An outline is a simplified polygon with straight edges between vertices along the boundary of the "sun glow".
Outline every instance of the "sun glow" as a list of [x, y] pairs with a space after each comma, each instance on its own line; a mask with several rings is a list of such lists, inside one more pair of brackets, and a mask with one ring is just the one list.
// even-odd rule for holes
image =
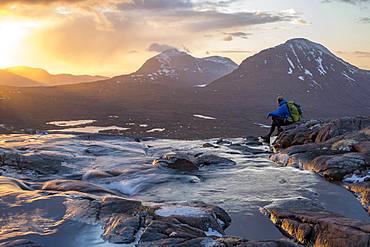
[[38, 23], [29, 21], [25, 22], [7, 21], [0, 21], [0, 67], [3, 67], [13, 65], [15, 62], [15, 57], [21, 52], [22, 48], [22, 43], [26, 41], [27, 35], [31, 33], [32, 30], [38, 26]]

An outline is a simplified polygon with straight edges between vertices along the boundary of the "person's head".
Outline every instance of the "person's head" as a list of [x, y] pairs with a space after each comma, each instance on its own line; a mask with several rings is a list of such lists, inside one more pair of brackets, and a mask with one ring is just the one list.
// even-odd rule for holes
[[277, 99], [277, 103], [278, 105], [285, 99], [281, 96], [278, 96]]

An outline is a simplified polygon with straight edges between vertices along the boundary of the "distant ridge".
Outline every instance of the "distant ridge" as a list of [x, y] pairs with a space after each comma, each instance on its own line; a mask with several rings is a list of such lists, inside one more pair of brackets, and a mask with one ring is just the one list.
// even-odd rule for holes
[[0, 85], [4, 86], [21, 87], [27, 87], [42, 86], [42, 83], [35, 81], [30, 79], [13, 73], [6, 70], [0, 69]]
[[[88, 82], [106, 79], [109, 77], [99, 76], [82, 75], [62, 74], [51, 74], [45, 70], [40, 68], [36, 68], [25, 66], [16, 66], [14, 67], [10, 67], [4, 70], [6, 71], [33, 81], [37, 83], [32, 86], [49, 86], [62, 85], [80, 83], [84, 82]], [[2, 84], [2, 81], [0, 77], [0, 84]], [[22, 86], [19, 83], [18, 86]]]

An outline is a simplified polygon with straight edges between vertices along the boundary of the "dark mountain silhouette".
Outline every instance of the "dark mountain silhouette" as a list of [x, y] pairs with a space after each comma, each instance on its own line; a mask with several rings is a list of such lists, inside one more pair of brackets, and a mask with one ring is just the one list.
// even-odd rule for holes
[[[266, 113], [274, 109], [276, 96], [281, 95], [294, 100], [302, 105], [305, 118], [349, 116], [361, 114], [370, 115], [370, 72], [357, 68], [337, 57], [323, 46], [304, 39], [293, 39], [248, 58], [235, 70], [204, 87], [194, 87], [194, 85], [205, 84], [210, 76], [203, 76], [205, 71], [212, 71], [209, 66], [202, 65], [202, 60], [175, 50], [167, 51], [149, 60], [135, 73], [101, 81], [61, 86], [17, 89], [11, 88], [0, 90], [0, 99], [3, 98], [0, 107], [0, 119], [6, 119], [2, 122], [19, 126], [46, 127], [45, 122], [52, 120], [85, 119], [97, 119], [99, 124], [110, 124], [123, 125], [128, 122], [143, 123], [166, 129], [162, 136], [185, 138], [183, 137], [236, 136], [250, 134], [254, 135], [266, 131], [253, 123], [267, 123]], [[148, 135], [143, 129], [131, 127], [127, 134], [138, 135]], [[200, 119], [193, 115], [210, 116], [217, 119], [212, 120]], [[171, 67], [164, 67], [160, 60], [168, 61]], [[116, 119], [108, 118], [111, 115], [120, 116]]]
[[370, 114], [370, 71], [363, 70], [356, 67], [336, 56], [323, 46], [306, 39], [292, 39], [283, 44], [264, 50], [257, 54], [244, 60], [238, 69], [208, 85], [206, 89], [221, 98], [226, 97], [231, 97], [235, 100], [264, 110], [268, 109], [269, 105], [279, 94], [302, 103], [307, 112], [321, 116], [356, 114]]
[[[89, 82], [106, 79], [109, 77], [99, 76], [83, 75], [61, 74], [51, 74], [45, 70], [40, 68], [36, 68], [25, 66], [17, 66], [15, 67], [11, 67], [6, 69], [6, 71], [10, 72], [17, 75], [27, 78], [34, 81], [38, 82], [39, 85], [49, 86], [60, 85], [72, 84], [77, 83]], [[1, 84], [1, 79], [0, 82]], [[13, 85], [16, 86], [18, 85]]]

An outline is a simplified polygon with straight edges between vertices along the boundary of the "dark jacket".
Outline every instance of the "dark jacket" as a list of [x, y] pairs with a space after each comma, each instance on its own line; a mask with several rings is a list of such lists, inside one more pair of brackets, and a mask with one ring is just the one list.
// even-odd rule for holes
[[289, 109], [287, 105], [287, 101], [283, 99], [279, 104], [279, 105], [278, 109], [274, 111], [269, 113], [268, 116], [268, 117], [273, 116], [282, 118], [287, 119], [291, 118], [290, 117], [290, 114]]

